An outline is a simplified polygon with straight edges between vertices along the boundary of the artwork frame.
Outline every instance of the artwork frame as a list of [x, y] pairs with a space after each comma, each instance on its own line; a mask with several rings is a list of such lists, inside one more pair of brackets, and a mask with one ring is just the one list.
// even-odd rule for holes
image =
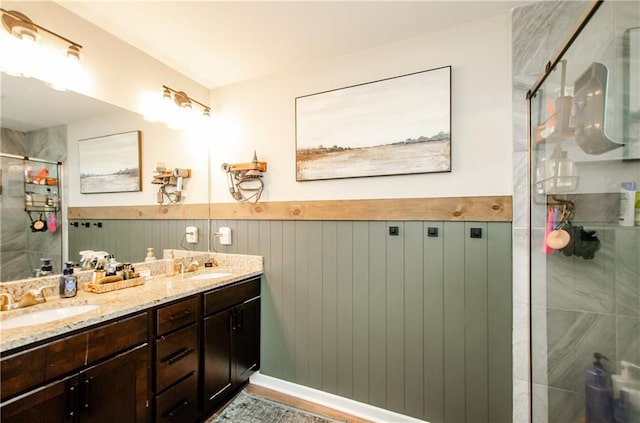
[[304, 181], [427, 173], [451, 172], [451, 66], [436, 68], [297, 97], [295, 98], [296, 138], [296, 181]]
[[142, 177], [141, 154], [142, 131], [132, 131], [79, 140], [78, 145], [80, 188], [81, 194], [90, 194], [128, 192], [137, 192], [142, 191]]

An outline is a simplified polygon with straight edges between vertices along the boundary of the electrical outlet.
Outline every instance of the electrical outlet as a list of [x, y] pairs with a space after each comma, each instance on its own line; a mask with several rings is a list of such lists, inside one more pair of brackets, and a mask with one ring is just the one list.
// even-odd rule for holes
[[189, 243], [198, 243], [198, 228], [194, 226], [188, 226], [190, 227], [186, 227], [186, 242]]
[[231, 228], [229, 227], [220, 227], [218, 231], [220, 244], [223, 245], [231, 245], [232, 243], [232, 239]]

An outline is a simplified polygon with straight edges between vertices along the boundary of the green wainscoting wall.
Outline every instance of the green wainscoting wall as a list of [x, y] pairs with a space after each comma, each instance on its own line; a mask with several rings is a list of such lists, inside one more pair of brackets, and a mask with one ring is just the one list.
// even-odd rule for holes
[[[404, 221], [279, 221], [213, 220], [212, 231], [224, 225], [232, 228], [234, 245], [227, 247], [214, 246], [221, 252], [256, 254], [264, 256], [262, 335], [262, 373], [433, 422], [502, 423], [512, 421], [512, 358], [511, 223]], [[471, 227], [483, 229], [481, 238], [470, 238]], [[438, 237], [427, 237], [429, 227], [438, 229]], [[388, 235], [390, 226], [398, 226], [399, 236]]]
[[[80, 260], [79, 251], [87, 250], [106, 251], [112, 254], [121, 262], [139, 262], [144, 261], [148, 247], [154, 247], [156, 258], [162, 258], [162, 249], [183, 249], [182, 244], [186, 249], [198, 251], [206, 251], [208, 223], [206, 219], [196, 220], [176, 220], [96, 219], [70, 219], [68, 229], [68, 244], [69, 260], [76, 262]], [[199, 228], [199, 239], [197, 244], [187, 244], [184, 239], [186, 226], [195, 226]]]
[[[212, 243], [218, 252], [263, 255], [264, 261], [262, 312], [261, 373], [436, 423], [504, 423], [512, 421], [512, 359], [511, 222], [378, 221], [212, 220], [212, 233], [222, 226], [232, 227], [233, 242], [232, 246], [220, 246], [217, 240]], [[158, 254], [164, 248], [179, 248], [185, 226], [192, 225], [205, 229], [207, 221], [163, 220], [103, 220], [103, 233], [92, 225], [95, 221], [78, 220], [91, 223], [89, 228], [69, 228], [70, 251], [86, 248], [129, 253], [133, 261], [142, 260], [146, 247], [153, 246]], [[482, 229], [481, 238], [470, 238], [472, 227]], [[206, 249], [206, 240], [202, 238], [192, 249]], [[428, 228], [438, 228], [438, 237], [427, 237]], [[391, 226], [398, 226], [398, 236], [388, 235]]]

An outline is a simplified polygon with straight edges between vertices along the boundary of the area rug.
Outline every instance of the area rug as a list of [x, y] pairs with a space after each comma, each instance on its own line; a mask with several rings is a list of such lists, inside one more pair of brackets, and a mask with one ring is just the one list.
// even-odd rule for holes
[[248, 393], [243, 390], [236, 397], [222, 412], [219, 416], [214, 419], [212, 423], [331, 423], [346, 422], [343, 420], [337, 420], [291, 407], [265, 398]]

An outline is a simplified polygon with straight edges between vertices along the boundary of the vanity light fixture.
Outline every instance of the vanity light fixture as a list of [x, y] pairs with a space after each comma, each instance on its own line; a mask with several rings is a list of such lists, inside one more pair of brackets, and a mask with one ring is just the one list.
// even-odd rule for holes
[[162, 84], [163, 92], [161, 101], [147, 106], [147, 111], [144, 118], [150, 121], [160, 121], [165, 123], [170, 127], [176, 129], [181, 129], [196, 125], [204, 119], [211, 118], [211, 111], [210, 107], [190, 97], [183, 91], [179, 91]]
[[44, 81], [56, 89], [62, 90], [72, 87], [79, 89], [85, 88], [78, 84], [86, 82], [83, 71], [79, 65], [82, 47], [81, 45], [32, 21], [28, 16], [16, 11], [10, 11], [0, 8], [2, 25], [5, 31], [0, 30], [0, 47], [3, 53], [0, 59], [0, 70], [14, 76], [33, 77]]

